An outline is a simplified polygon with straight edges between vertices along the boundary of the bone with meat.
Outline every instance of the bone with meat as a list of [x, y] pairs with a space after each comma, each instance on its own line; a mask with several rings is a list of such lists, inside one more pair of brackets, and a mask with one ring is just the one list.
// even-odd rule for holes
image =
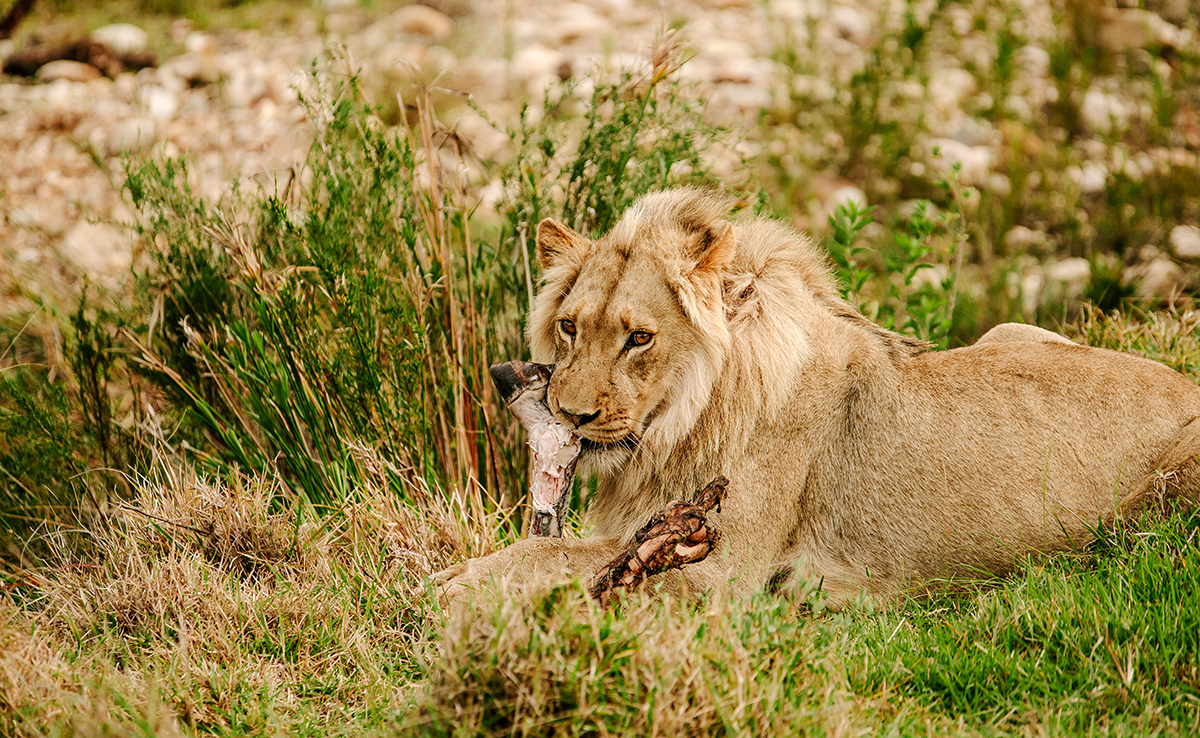
[[576, 462], [582, 448], [580, 438], [572, 429], [555, 419], [545, 401], [546, 393], [553, 366], [519, 361], [512, 361], [493, 365], [490, 370], [493, 381], [507, 405], [526, 430], [533, 453], [533, 470], [531, 482], [531, 499], [534, 513], [529, 535], [561, 537], [563, 516], [569, 503]]
[[718, 476], [696, 494], [691, 502], [673, 501], [655, 515], [636, 533], [630, 546], [594, 575], [588, 585], [589, 594], [603, 606], [608, 606], [619, 591], [634, 591], [646, 578], [704, 560], [720, 541], [720, 531], [708, 524], [707, 515], [714, 507], [719, 511], [730, 481], [725, 476]]

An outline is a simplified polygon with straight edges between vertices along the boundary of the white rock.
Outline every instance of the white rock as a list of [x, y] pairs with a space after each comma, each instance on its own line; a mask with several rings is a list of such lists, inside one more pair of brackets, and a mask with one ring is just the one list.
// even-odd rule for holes
[[188, 53], [170, 60], [159, 69], [159, 76], [174, 76], [189, 85], [198, 85], [213, 84], [219, 81], [221, 75], [219, 65], [215, 54]]
[[226, 100], [233, 106], [237, 108], [247, 108], [253, 105], [267, 94], [267, 81], [263, 73], [264, 69], [261, 63], [236, 67], [228, 78], [222, 91]]
[[1181, 27], [1186, 24], [1189, 16], [1190, 10], [1191, 0], [1161, 0], [1156, 4], [1159, 15], [1169, 22]]
[[950, 18], [952, 27], [957, 35], [964, 37], [969, 35], [973, 29], [974, 25], [974, 16], [973, 9], [969, 7], [957, 6], [951, 6], [946, 11], [946, 15]]
[[1048, 75], [1051, 62], [1051, 58], [1049, 52], [1039, 46], [1028, 45], [1017, 51], [1016, 61], [1029, 75], [1037, 77], [1044, 77]]
[[829, 10], [827, 18], [839, 35], [853, 42], [859, 46], [864, 46], [871, 41], [873, 26], [871, 19], [861, 11], [848, 6], [837, 6]]
[[945, 264], [938, 263], [931, 266], [932, 267], [922, 269], [915, 274], [912, 281], [912, 286], [918, 288], [930, 287], [939, 288], [945, 283], [949, 276], [949, 267]]
[[1076, 257], [1065, 259], [1052, 264], [1046, 269], [1046, 277], [1052, 281], [1065, 283], [1070, 287], [1078, 288], [1079, 292], [1090, 278], [1091, 264], [1087, 259]]
[[834, 189], [826, 195], [820, 198], [818, 209], [813, 213], [822, 225], [826, 223], [829, 217], [832, 217], [839, 207], [854, 202], [860, 209], [867, 208], [867, 199], [865, 194], [859, 187], [849, 184], [845, 184]]
[[1103, 7], [1096, 10], [1099, 27], [1098, 36], [1099, 45], [1111, 52], [1119, 52], [1159, 45], [1174, 48], [1186, 46], [1190, 38], [1187, 32], [1167, 22], [1152, 12], [1135, 8], [1111, 8]]
[[1114, 128], [1118, 130], [1125, 130], [1135, 109], [1115, 95], [1093, 86], [1084, 96], [1081, 106], [1081, 114], [1087, 127], [1093, 132], [1104, 134], [1112, 132]]
[[[423, 68], [431, 72], [430, 79], [446, 71], [452, 70], [458, 66], [458, 59], [454, 52], [445, 46], [439, 45], [432, 45], [427, 48]], [[560, 74], [562, 70], [560, 64], [560, 68], [556, 69], [556, 74]]]
[[1037, 271], [1031, 271], [1023, 276], [1020, 282], [1020, 291], [1022, 298], [1022, 306], [1024, 314], [1033, 314], [1041, 300], [1042, 291], [1044, 283], [1043, 275]]
[[939, 151], [936, 157], [931, 156], [933, 166], [943, 173], [949, 173], [955, 163], [961, 163], [960, 184], [967, 186], [973, 186], [986, 181], [994, 161], [994, 156], [990, 148], [983, 146], [969, 146], [953, 139], [940, 138], [931, 140], [931, 146]]
[[128, 23], [116, 23], [103, 26], [94, 30], [90, 35], [92, 40], [101, 43], [116, 52], [142, 52], [149, 46], [149, 37], [146, 31], [135, 25]]
[[1167, 298], [1177, 293], [1184, 279], [1184, 274], [1182, 269], [1170, 259], [1163, 257], [1159, 257], [1150, 262], [1136, 265], [1126, 270], [1125, 275], [1126, 279], [1137, 283], [1136, 294], [1142, 299], [1157, 300]]
[[1090, 194], [1102, 191], [1106, 188], [1108, 174], [1104, 167], [1094, 162], [1088, 162], [1082, 168], [1074, 166], [1068, 167], [1066, 171], [1067, 176], [1079, 189], [1083, 194]]
[[56, 235], [61, 234], [66, 225], [64, 210], [61, 206], [41, 200], [37, 200], [23, 207], [17, 207], [7, 213], [7, 221], [9, 225], [22, 229], [33, 230], [39, 230], [47, 234]]
[[1006, 246], [1013, 251], [1027, 251], [1032, 248], [1043, 248], [1048, 244], [1049, 240], [1046, 232], [1033, 230], [1025, 226], [1017, 225], [1005, 234], [1004, 241]]
[[944, 112], [955, 110], [961, 107], [962, 102], [973, 95], [978, 91], [978, 84], [973, 75], [963, 69], [957, 68], [936, 69], [930, 79], [928, 90], [933, 104], [940, 110]]
[[992, 144], [1001, 144], [1003, 140], [996, 130], [986, 121], [975, 118], [962, 117], [953, 128], [950, 135], [946, 136], [969, 146], [976, 146]]
[[54, 60], [43, 65], [36, 71], [36, 78], [39, 82], [48, 83], [60, 80], [75, 82], [87, 82], [100, 76], [100, 71], [89, 64], [68, 60]]
[[149, 117], [136, 117], [119, 121], [111, 127], [105, 140], [105, 149], [108, 156], [116, 156], [126, 153], [134, 153], [142, 151], [150, 147], [158, 140], [158, 127], [155, 120]]
[[772, 100], [771, 93], [758, 85], [724, 82], [717, 85], [709, 100], [710, 110], [716, 111], [722, 108], [728, 108], [735, 109], [741, 113], [756, 113], [770, 106]]
[[558, 79], [557, 69], [568, 59], [562, 52], [539, 44], [530, 44], [517, 51], [512, 60], [511, 69], [515, 76], [522, 81], [530, 94], [540, 96], [547, 85]]
[[210, 54], [218, 52], [216, 40], [209, 34], [197, 31], [189, 33], [185, 40], [185, 49], [191, 53]]
[[1179, 225], [1172, 229], [1169, 238], [1170, 243], [1176, 255], [1181, 259], [1200, 260], [1200, 228], [1188, 225]]
[[139, 88], [137, 95], [139, 100], [145, 107], [152, 117], [160, 121], [167, 121], [173, 118], [181, 106], [180, 96], [175, 92], [160, 85], [148, 85]]
[[581, 3], [570, 3], [561, 8], [561, 17], [555, 22], [547, 25], [545, 39], [554, 41], [557, 46], [563, 46], [575, 43], [583, 39], [596, 38], [612, 31], [612, 26], [610, 22], [596, 13], [593, 9]]
[[1009, 177], [1001, 173], [995, 172], [990, 174], [982, 184], [982, 188], [1000, 197], [1006, 197], [1011, 194], [1012, 186]]
[[815, 9], [805, 0], [773, 0], [770, 5], [772, 13], [778, 19], [792, 23], [797, 24], [813, 15]]
[[393, 16], [392, 21], [396, 29], [402, 33], [421, 36], [438, 42], [446, 40], [453, 33], [454, 21], [444, 14], [425, 5], [413, 4], [400, 9]]
[[633, 9], [633, 0], [593, 0], [591, 4], [595, 7], [597, 11], [609, 17], [628, 17]]
[[127, 237], [118, 229], [108, 224], [79, 221], [67, 234], [63, 240], [63, 253], [73, 262], [87, 272], [91, 278], [103, 280], [118, 276], [130, 267], [131, 255]]

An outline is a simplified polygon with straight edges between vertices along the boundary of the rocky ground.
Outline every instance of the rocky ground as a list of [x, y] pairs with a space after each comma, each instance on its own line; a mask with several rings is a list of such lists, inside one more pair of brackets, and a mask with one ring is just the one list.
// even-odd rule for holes
[[[378, 102], [413, 95], [416, 79], [435, 85], [439, 112], [487, 161], [505, 158], [509, 140], [465, 104], [468, 95], [501, 124], [512, 122], [521, 101], [538, 102], [547, 87], [594, 72], [645, 67], [669, 31], [685, 42], [693, 55], [680, 73], [696, 85], [713, 121], [740, 129], [741, 151], [717, 163], [717, 173], [734, 178], [742, 157], [772, 162], [776, 179], [793, 183], [789, 197], [799, 226], [819, 225], [834, 200], [887, 197], [960, 161], [962, 183], [1001, 199], [1014, 197], [1009, 167], [1015, 148], [1064, 146], [1067, 140], [1027, 140], [1063, 90], [1052, 69], [1066, 23], [1121, 62], [1104, 74], [1079, 82], [1078, 120], [1060, 171], [1036, 176], [1061, 178], [1058, 208], [1083, 212], [1082, 237], [1088, 237], [1087, 198], [1103, 193], [1117, 176], [1136, 182], [1174, 170], [1197, 170], [1200, 124], [1194, 100], [1182, 95], [1163, 123], [1164, 135], [1129, 142], [1126, 134], [1160, 113], [1146, 102], [1154, 87], [1179, 83], [1181, 53], [1194, 47], [1197, 13], [1181, 0], [1167, 0], [1150, 10], [1014, 0], [955, 4], [942, 11], [936, 2], [793, 0], [644, 1], [630, 0], [466, 2], [444, 0], [372, 12], [346, 0], [328, 0], [305, 12], [284, 32], [198, 30], [183, 18], [170, 24], [169, 39], [151, 38], [135, 24], [93, 29], [93, 38], [123, 49], [181, 48], [154, 67], [108, 76], [84, 63], [64, 61], [49, 63], [32, 78], [0, 77], [0, 297], [30, 313], [43, 297], [87, 282], [118, 288], [134, 256], [133, 214], [121, 191], [123, 153], [190, 157], [198, 190], [213, 199], [236, 181], [271, 187], [294, 172], [309, 145], [309, 126], [298, 95], [313, 64], [336, 75], [360, 67], [366, 92]], [[849, 110], [856, 76], [904, 55], [890, 39], [936, 12], [946, 15], [939, 48], [921, 76], [882, 76], [877, 114], [916, 125], [883, 174], [846, 163], [842, 129], [836, 117], [815, 118], [826, 103]], [[1144, 295], [1161, 297], [1190, 284], [1200, 252], [1197, 205], [1186, 204], [1125, 265]], [[1079, 292], [1094, 260], [1055, 245], [1051, 227], [1034, 217], [1006, 228], [998, 247], [1035, 255], [1017, 276], [1029, 301], [1053, 281]], [[1008, 51], [1009, 76], [999, 85], [987, 71], [1001, 58], [995, 28], [1006, 28], [1021, 45]], [[868, 158], [888, 142], [874, 135], [862, 147]], [[1127, 82], [1129, 65], [1141, 65], [1136, 84]], [[764, 110], [773, 124], [759, 124]]]

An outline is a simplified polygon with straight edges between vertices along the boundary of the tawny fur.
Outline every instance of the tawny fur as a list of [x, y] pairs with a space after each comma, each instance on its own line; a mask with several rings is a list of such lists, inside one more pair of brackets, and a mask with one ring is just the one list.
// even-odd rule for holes
[[[670, 500], [684, 498], [720, 473], [732, 480], [721, 513], [709, 516], [727, 548], [672, 580], [698, 591], [729, 584], [738, 590], [820, 579], [835, 605], [863, 592], [885, 601], [948, 579], [1007, 574], [1024, 555], [1086, 545], [1096, 526], [1175, 496], [1194, 502], [1200, 491], [1200, 387], [1160, 364], [1133, 356], [1079, 345], [1040, 328], [1010, 324], [993, 330], [973, 346], [942, 352], [872, 324], [841, 298], [822, 254], [807, 238], [769, 219], [726, 221], [729, 201], [708, 192], [686, 189], [650, 194], [636, 203], [609, 234], [593, 242], [548, 219], [537, 230], [543, 282], [528, 328], [534, 361], [557, 364], [546, 398], [553, 411], [594, 418], [578, 429], [593, 445], [580, 459], [581, 469], [598, 474], [601, 482], [588, 514], [589, 539], [529, 540], [441, 573], [454, 597], [493, 577], [588, 576], [613, 556], [638, 527]], [[654, 335], [645, 347], [629, 341], [640, 330]]]

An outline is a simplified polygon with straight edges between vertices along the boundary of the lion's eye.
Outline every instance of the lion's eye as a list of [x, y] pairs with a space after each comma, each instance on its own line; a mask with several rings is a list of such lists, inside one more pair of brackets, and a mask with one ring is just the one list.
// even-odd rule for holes
[[647, 344], [651, 341], [653, 334], [645, 331], [636, 331], [631, 333], [627, 342], [627, 346], [643, 346]]
[[573, 337], [576, 333], [576, 327], [572, 320], [562, 319], [559, 323], [561, 330], [569, 336]]

